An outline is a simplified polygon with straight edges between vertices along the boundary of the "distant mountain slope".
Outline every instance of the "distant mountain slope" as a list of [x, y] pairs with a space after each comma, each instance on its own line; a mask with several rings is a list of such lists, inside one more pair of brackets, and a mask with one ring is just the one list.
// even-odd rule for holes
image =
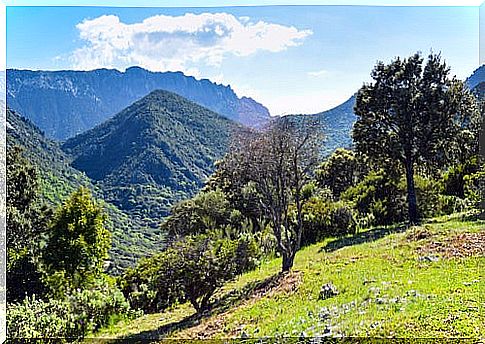
[[267, 108], [250, 98], [239, 98], [230, 87], [216, 84], [206, 79], [197, 80], [180, 72], [151, 72], [139, 67], [132, 67], [123, 72], [115, 70], [101, 69], [90, 71], [47, 71], [7, 70], [7, 104], [30, 119], [50, 137], [62, 140], [72, 137], [101, 123], [137, 100], [158, 89], [167, 90], [178, 94], [228, 118], [248, 126], [260, 126], [271, 118]]
[[332, 153], [337, 147], [345, 147], [347, 148], [352, 146], [351, 130], [356, 120], [356, 117], [353, 111], [355, 104], [356, 95], [354, 95], [343, 103], [331, 109], [317, 114], [299, 115], [288, 115], [291, 117], [296, 118], [303, 116], [309, 116], [315, 120], [323, 126], [325, 135], [325, 144], [323, 152], [326, 155]]
[[106, 122], [69, 140], [62, 146], [63, 150], [73, 157], [72, 165], [92, 178], [104, 192], [106, 200], [120, 207], [153, 228], [158, 228], [163, 217], [167, 215], [173, 203], [193, 195], [201, 188], [205, 179], [213, 172], [215, 160], [221, 158], [227, 149], [232, 131], [242, 127], [232, 121], [171, 92], [165, 91], [154, 91], [125, 109]]
[[485, 65], [480, 66], [482, 67], [477, 68], [469, 78], [467, 78], [466, 83], [472, 91], [476, 93], [479, 97], [480, 99], [484, 98], [485, 94]]
[[473, 89], [475, 88], [481, 83], [485, 82], [485, 65], [482, 65], [473, 72], [471, 76], [466, 79], [466, 84], [470, 87], [468, 88]]
[[[38, 169], [41, 181], [41, 190], [46, 201], [52, 205], [57, 206], [76, 189], [81, 186], [89, 187], [98, 199], [103, 197], [102, 192], [92, 184], [90, 180], [82, 173], [69, 165], [70, 159], [66, 156], [57, 143], [45, 137], [42, 132], [29, 121], [7, 108], [7, 146], [19, 145], [24, 148], [25, 155]], [[116, 273], [132, 264], [136, 259], [160, 248], [161, 233], [153, 231], [148, 231], [113, 205], [106, 204], [106, 209], [111, 220], [108, 226], [113, 235], [113, 246], [110, 253], [112, 263], [109, 270]]]

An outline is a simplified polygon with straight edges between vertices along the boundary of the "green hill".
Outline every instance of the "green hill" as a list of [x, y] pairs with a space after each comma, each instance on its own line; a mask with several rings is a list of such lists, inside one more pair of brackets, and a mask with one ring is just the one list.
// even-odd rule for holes
[[[259, 269], [248, 273], [228, 284], [214, 297], [215, 305], [208, 314], [197, 316], [188, 304], [179, 305], [163, 313], [146, 315], [135, 320], [122, 322], [94, 335], [98, 338], [118, 338], [138, 340], [169, 338], [194, 339], [329, 336], [397, 338], [446, 338], [452, 337], [484, 339], [485, 308], [483, 268], [485, 264], [485, 222], [463, 218], [459, 215], [433, 219], [421, 226], [407, 229], [401, 226], [373, 228], [348, 237], [332, 238], [298, 251], [292, 273], [280, 275], [280, 259], [273, 259], [263, 263]], [[320, 297], [322, 285], [333, 283], [338, 293], [327, 298]]]
[[155, 91], [125, 109], [104, 123], [67, 141], [62, 147], [65, 152], [73, 157], [72, 166], [86, 173], [104, 193], [104, 199], [117, 206], [157, 232], [160, 222], [168, 213], [171, 206], [176, 202], [194, 195], [203, 185], [204, 180], [214, 171], [214, 162], [222, 157], [228, 146], [232, 131], [241, 127], [228, 119], [173, 93], [165, 91]]
[[[59, 205], [68, 195], [81, 186], [90, 188], [97, 198], [103, 198], [102, 193], [90, 180], [85, 174], [69, 166], [70, 159], [60, 148], [58, 143], [49, 139], [32, 123], [15, 112], [7, 108], [7, 146], [19, 145], [23, 147], [26, 156], [38, 169], [40, 176], [42, 194], [47, 202], [53, 206]], [[109, 228], [113, 234], [113, 245], [110, 255], [112, 262], [110, 266], [111, 271], [115, 273], [132, 264], [137, 258], [155, 251], [158, 246], [152, 238], [146, 238], [146, 229], [112, 204], [104, 204], [110, 218]]]

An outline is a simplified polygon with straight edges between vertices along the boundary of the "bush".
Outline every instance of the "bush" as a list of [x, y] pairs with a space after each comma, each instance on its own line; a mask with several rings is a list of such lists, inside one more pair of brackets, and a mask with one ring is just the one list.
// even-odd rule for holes
[[[443, 186], [442, 181], [436, 180], [431, 178], [416, 174], [414, 179], [415, 181], [416, 198], [418, 203], [419, 218], [429, 218], [434, 216], [438, 216], [443, 214], [444, 207], [442, 202], [443, 198], [441, 197], [443, 190]], [[401, 182], [401, 190], [407, 190], [404, 178]]]
[[79, 290], [67, 296], [61, 300], [54, 299], [46, 300], [37, 299], [35, 296], [27, 297], [20, 303], [7, 305], [7, 329], [9, 338], [38, 338], [47, 339], [51, 338], [56, 341], [77, 339], [82, 338], [87, 334], [109, 324], [111, 319], [135, 315], [130, 309], [128, 303], [119, 289], [101, 280], [94, 289]]
[[170, 248], [163, 252], [150, 257], [141, 259], [136, 267], [127, 269], [125, 273], [120, 280], [122, 290], [133, 309], [140, 309], [148, 313], [152, 313], [163, 310], [178, 301], [183, 301], [183, 294], [180, 288], [175, 285], [176, 275], [176, 264], [178, 257], [177, 251]]
[[319, 187], [328, 187], [337, 198], [346, 190], [350, 187], [356, 185], [361, 178], [365, 175], [367, 169], [362, 160], [354, 151], [341, 148], [337, 148], [334, 153], [323, 162], [316, 170], [316, 180]]
[[63, 301], [55, 300], [45, 301], [37, 299], [35, 296], [25, 298], [21, 303], [7, 305], [7, 335], [9, 339], [22, 338], [28, 339], [33, 338], [44, 338], [42, 339], [54, 338], [83, 337], [83, 334], [77, 326], [75, 317], [72, 313], [68, 302], [64, 300]]
[[378, 171], [372, 171], [357, 185], [348, 189], [342, 194], [341, 198], [352, 203], [359, 212], [359, 218], [365, 218], [368, 225], [386, 225], [404, 221], [406, 214], [406, 197], [404, 191], [397, 180], [386, 174], [382, 169]]
[[93, 332], [109, 324], [112, 318], [122, 316], [129, 316], [134, 314], [130, 310], [129, 304], [120, 290], [114, 286], [104, 282], [98, 284], [92, 289], [79, 290], [67, 296], [67, 300], [70, 306], [71, 311], [75, 316], [81, 333], [86, 333]]
[[479, 161], [477, 156], [473, 156], [463, 163], [455, 165], [449, 168], [443, 175], [444, 195], [456, 196], [461, 198], [465, 198], [465, 176], [473, 174], [479, 171], [480, 166]]
[[337, 202], [333, 202], [319, 198], [313, 198], [303, 206], [303, 222], [302, 245], [306, 245], [318, 242], [328, 237], [341, 236], [355, 233], [357, 228], [354, 211], [349, 203], [341, 201]]
[[482, 207], [485, 199], [485, 167], [482, 167], [479, 171], [470, 175], [464, 177], [465, 184], [464, 189], [465, 187], [465, 196], [470, 205], [474, 208], [478, 209]]
[[162, 310], [177, 302], [190, 301], [198, 312], [202, 312], [210, 307], [209, 300], [216, 290], [226, 282], [247, 270], [254, 268], [257, 263], [258, 252], [257, 247], [253, 239], [249, 237], [243, 237], [237, 240], [232, 240], [224, 238], [213, 238], [208, 235], [189, 236], [183, 240], [175, 243], [165, 251], [150, 258], [145, 259], [136, 267], [126, 272], [122, 281], [123, 291], [133, 307], [140, 308], [147, 312], [154, 312]]

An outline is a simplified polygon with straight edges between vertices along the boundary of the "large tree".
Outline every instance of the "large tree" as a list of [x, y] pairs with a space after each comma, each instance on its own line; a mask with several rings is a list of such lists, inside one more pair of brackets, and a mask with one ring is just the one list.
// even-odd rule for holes
[[472, 152], [476, 143], [478, 130], [479, 112], [476, 99], [462, 82], [450, 76], [450, 69], [441, 59], [440, 55], [430, 54], [425, 63], [420, 54], [416, 54], [406, 59], [397, 58], [387, 65], [381, 62], [377, 63], [371, 74], [374, 81], [363, 86], [358, 92], [355, 109], [358, 118], [353, 129], [353, 139], [357, 149], [379, 163], [399, 163], [406, 173], [408, 213], [410, 223], [418, 223], [418, 207], [414, 183], [414, 171], [417, 166], [424, 166], [428, 168], [441, 167], [458, 160]]
[[[273, 121], [266, 130], [249, 133], [240, 136], [235, 140], [230, 153], [225, 160], [225, 166], [231, 173], [234, 178], [242, 180], [246, 184], [254, 186], [260, 205], [271, 224], [277, 241], [277, 248], [282, 257], [282, 271], [289, 271], [293, 265], [295, 255], [300, 247], [303, 224], [302, 211], [305, 200], [302, 191], [319, 157], [319, 149], [322, 138], [316, 125], [306, 120], [299, 122], [291, 117]], [[296, 226], [291, 220], [291, 205], [296, 209]]]
[[17, 301], [29, 294], [43, 292], [43, 288], [37, 268], [37, 260], [40, 238], [47, 230], [50, 213], [46, 206], [42, 205], [39, 189], [39, 180], [36, 168], [24, 157], [23, 150], [20, 146], [8, 146], [6, 160], [7, 164], [6, 169], [7, 182], [6, 187], [7, 194], [6, 203], [6, 219], [7, 297], [8, 301]]
[[52, 286], [54, 292], [64, 292], [63, 288], [75, 288], [82, 287], [90, 283], [103, 272], [105, 262], [108, 258], [108, 251], [111, 245], [111, 234], [105, 227], [106, 216], [101, 205], [93, 199], [90, 192], [87, 188], [81, 187], [68, 198], [55, 214], [46, 247], [44, 249], [43, 259], [50, 277], [49, 282]]

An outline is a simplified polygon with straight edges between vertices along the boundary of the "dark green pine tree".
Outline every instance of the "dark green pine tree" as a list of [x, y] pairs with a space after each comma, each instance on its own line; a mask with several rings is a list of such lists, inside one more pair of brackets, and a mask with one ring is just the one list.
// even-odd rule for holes
[[353, 129], [353, 138], [357, 150], [367, 155], [372, 159], [381, 164], [397, 162], [404, 168], [407, 184], [407, 192], [408, 214], [410, 223], [418, 223], [418, 207], [414, 183], [414, 173], [417, 166], [423, 165], [429, 168], [441, 168], [475, 152], [479, 125], [479, 108], [475, 98], [462, 82], [449, 76], [451, 70], [441, 59], [440, 55], [430, 54], [425, 63], [420, 54], [416, 54], [406, 59], [397, 58], [387, 65], [381, 62], [377, 64], [371, 74], [374, 81], [365, 85], [359, 90], [356, 101], [355, 112], [358, 117]]
[[39, 294], [43, 292], [43, 286], [40, 280], [40, 275], [37, 268], [39, 249], [38, 245], [42, 234], [46, 232], [50, 211], [40, 203], [39, 182], [36, 170], [23, 155], [23, 149], [18, 146], [8, 146], [6, 159], [7, 165], [6, 171], [7, 177], [6, 219], [7, 275], [7, 300], [13, 302], [21, 299], [27, 295], [35, 293]]

